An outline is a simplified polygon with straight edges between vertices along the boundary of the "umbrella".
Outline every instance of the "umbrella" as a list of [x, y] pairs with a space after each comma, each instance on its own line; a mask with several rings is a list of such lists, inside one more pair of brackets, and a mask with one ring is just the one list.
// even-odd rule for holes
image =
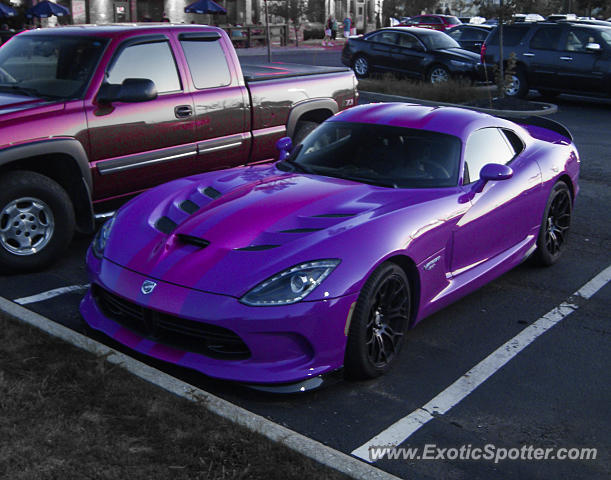
[[216, 3], [212, 0], [199, 0], [189, 5], [184, 9], [185, 13], [210, 14], [226, 14], [227, 12], [224, 8]]
[[63, 6], [57, 4], [48, 0], [43, 0], [38, 3], [31, 8], [27, 10], [26, 15], [28, 18], [37, 17], [42, 18], [46, 18], [54, 15], [58, 17], [63, 16], [70, 15], [70, 10]]
[[0, 3], [0, 17], [12, 17], [16, 15], [18, 13], [13, 8], [4, 4]]

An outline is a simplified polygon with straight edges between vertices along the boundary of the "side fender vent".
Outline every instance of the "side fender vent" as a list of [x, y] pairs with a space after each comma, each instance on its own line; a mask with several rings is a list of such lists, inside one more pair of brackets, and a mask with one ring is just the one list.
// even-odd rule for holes
[[197, 237], [185, 234], [177, 234], [176, 236], [181, 242], [203, 248], [207, 247], [211, 243], [204, 239]]
[[322, 230], [322, 228], [298, 228], [296, 229], [292, 229], [280, 231], [279, 233], [296, 233], [294, 234], [301, 233], [309, 233], [316, 232]]
[[166, 216], [164, 216], [159, 218], [155, 224], [156, 228], [163, 233], [168, 235], [178, 226], [175, 222]]
[[313, 217], [322, 218], [335, 218], [352, 217], [356, 215], [357, 214], [351, 213], [332, 213], [328, 214], [324, 214], [316, 215]]

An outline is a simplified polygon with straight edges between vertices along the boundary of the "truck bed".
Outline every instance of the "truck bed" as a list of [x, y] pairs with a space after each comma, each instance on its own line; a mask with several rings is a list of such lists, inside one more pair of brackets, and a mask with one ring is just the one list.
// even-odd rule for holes
[[253, 65], [241, 62], [241, 66], [245, 80], [248, 82], [253, 82], [265, 80], [288, 78], [313, 75], [337, 73], [351, 71], [346, 67], [332, 67], [307, 65], [288, 63], [277, 63], [261, 65]]

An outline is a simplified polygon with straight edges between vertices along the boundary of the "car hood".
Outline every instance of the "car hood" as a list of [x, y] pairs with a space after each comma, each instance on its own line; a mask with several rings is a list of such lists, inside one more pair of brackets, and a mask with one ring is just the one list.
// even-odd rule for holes
[[30, 96], [10, 93], [0, 92], [0, 115], [5, 114], [37, 107], [38, 106], [48, 104], [48, 100], [38, 98], [34, 98]]
[[436, 51], [441, 53], [448, 57], [452, 59], [463, 61], [467, 61], [475, 63], [480, 63], [480, 55], [476, 53], [463, 49], [459, 48], [450, 48], [446, 49], [441, 49]]
[[421, 202], [423, 197], [414, 191], [386, 188], [321, 176], [282, 172], [273, 165], [240, 168], [182, 179], [156, 188], [131, 201], [118, 212], [104, 255], [108, 260], [149, 277], [204, 291], [239, 297], [260, 282], [291, 266], [316, 259], [341, 258], [356, 238], [348, 235], [367, 223], [368, 229], [375, 220], [394, 210]]

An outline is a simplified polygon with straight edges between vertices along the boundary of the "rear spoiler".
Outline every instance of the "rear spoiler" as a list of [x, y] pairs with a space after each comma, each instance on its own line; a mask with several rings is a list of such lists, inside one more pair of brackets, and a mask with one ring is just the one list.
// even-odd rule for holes
[[514, 116], [501, 116], [499, 117], [519, 124], [540, 127], [557, 133], [567, 138], [573, 143], [573, 136], [565, 126], [558, 122], [539, 116], [530, 116], [526, 117]]

